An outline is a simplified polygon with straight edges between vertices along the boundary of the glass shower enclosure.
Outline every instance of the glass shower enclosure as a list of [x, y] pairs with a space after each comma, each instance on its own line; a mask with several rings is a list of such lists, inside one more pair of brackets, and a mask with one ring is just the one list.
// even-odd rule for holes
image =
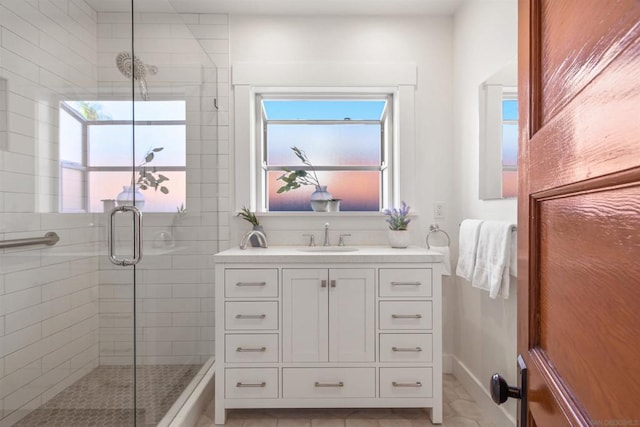
[[209, 39], [202, 15], [175, 13], [169, 0], [153, 2], [88, 0], [0, 0], [0, 426], [62, 425], [139, 426], [170, 425], [180, 408], [214, 360], [212, 255], [217, 249], [217, 69], [208, 51]]

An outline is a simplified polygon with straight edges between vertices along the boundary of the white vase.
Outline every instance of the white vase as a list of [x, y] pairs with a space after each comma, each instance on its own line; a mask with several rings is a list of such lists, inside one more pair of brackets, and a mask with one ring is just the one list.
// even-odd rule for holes
[[408, 247], [411, 242], [411, 235], [408, 230], [393, 230], [389, 229], [388, 232], [388, 238], [391, 248], [404, 248]]
[[133, 205], [135, 199], [135, 206], [142, 210], [145, 204], [145, 199], [143, 194], [139, 190], [137, 186], [123, 186], [123, 191], [117, 195], [116, 199], [116, 203], [118, 206]]
[[325, 186], [321, 186], [315, 185], [315, 191], [311, 194], [310, 199], [311, 206], [313, 211], [320, 212], [324, 212], [328, 211], [329, 201], [334, 197], [326, 189], [328, 188]]

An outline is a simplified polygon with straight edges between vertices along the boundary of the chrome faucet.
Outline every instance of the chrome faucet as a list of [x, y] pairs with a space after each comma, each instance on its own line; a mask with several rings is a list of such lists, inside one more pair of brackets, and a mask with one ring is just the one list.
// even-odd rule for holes
[[329, 239], [329, 223], [325, 223], [324, 228], [324, 239], [323, 246], [330, 246]]
[[243, 236], [240, 242], [240, 249], [245, 250], [248, 242], [251, 237], [255, 235], [258, 241], [261, 248], [267, 248], [268, 246], [267, 239], [264, 233], [258, 230], [251, 230]]

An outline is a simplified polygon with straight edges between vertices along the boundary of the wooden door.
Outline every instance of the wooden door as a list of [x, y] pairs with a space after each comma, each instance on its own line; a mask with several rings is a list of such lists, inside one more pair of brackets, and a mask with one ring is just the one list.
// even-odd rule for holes
[[328, 269], [283, 269], [283, 290], [282, 295], [283, 307], [282, 312], [283, 320], [282, 324], [283, 338], [283, 362], [328, 362]]
[[374, 310], [375, 306], [374, 293], [374, 269], [331, 269], [329, 275], [329, 360], [333, 362], [370, 362], [375, 361], [375, 327]]
[[519, 81], [520, 117], [518, 283], [518, 347], [528, 366], [528, 426], [599, 425], [640, 425], [640, 0], [519, 0]]

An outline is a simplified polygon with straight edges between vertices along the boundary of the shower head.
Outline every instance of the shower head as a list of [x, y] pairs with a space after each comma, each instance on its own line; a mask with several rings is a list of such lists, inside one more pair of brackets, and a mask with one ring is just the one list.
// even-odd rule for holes
[[125, 77], [129, 79], [133, 78], [133, 80], [138, 82], [142, 96], [145, 101], [148, 100], [148, 95], [146, 79], [147, 67], [142, 60], [137, 57], [133, 56], [128, 52], [119, 52], [116, 57], [116, 64], [118, 69]]
[[116, 57], [116, 63], [119, 70], [125, 77], [130, 78], [134, 77], [134, 80], [140, 80], [146, 78], [146, 65], [138, 57], [134, 57], [128, 52], [120, 52]]

